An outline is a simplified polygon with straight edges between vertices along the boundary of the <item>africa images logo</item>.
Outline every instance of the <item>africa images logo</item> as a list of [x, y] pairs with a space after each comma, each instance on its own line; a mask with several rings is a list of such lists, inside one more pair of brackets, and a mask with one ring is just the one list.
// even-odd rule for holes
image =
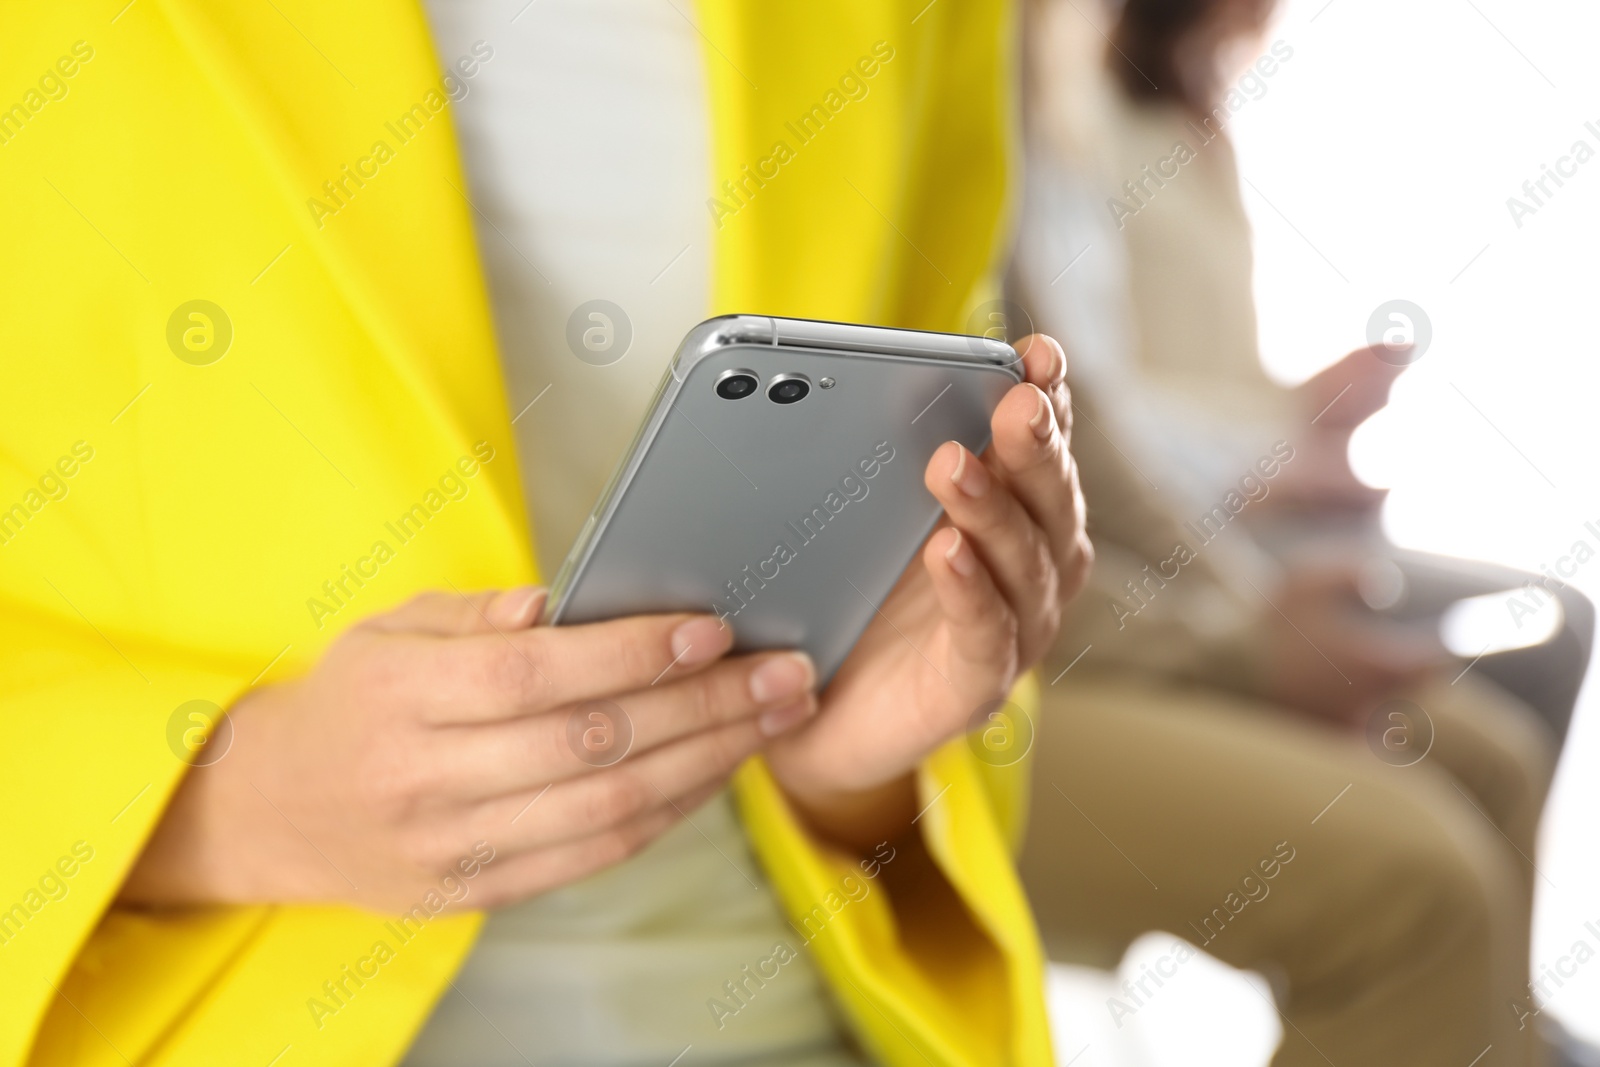
[[713, 611], [722, 620], [737, 616], [769, 582], [778, 578], [782, 567], [798, 557], [800, 548], [819, 537], [827, 524], [839, 516], [850, 503], [864, 501], [870, 493], [869, 483], [897, 454], [888, 441], [879, 441], [871, 455], [858, 461], [854, 468], [840, 479], [837, 488], [828, 491], [820, 504], [814, 506], [798, 519], [784, 523], [784, 535], [778, 539], [770, 555], [753, 566], [747, 564], [736, 578], [724, 583], [728, 601], [713, 601]]

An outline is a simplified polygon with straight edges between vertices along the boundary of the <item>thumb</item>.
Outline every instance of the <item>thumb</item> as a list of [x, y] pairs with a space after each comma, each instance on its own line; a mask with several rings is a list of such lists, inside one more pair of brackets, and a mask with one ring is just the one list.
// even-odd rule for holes
[[361, 624], [369, 628], [389, 632], [423, 633], [439, 636], [466, 636], [529, 628], [542, 610], [548, 590], [538, 586], [520, 586], [506, 591], [487, 590], [468, 594], [455, 589], [424, 592], [391, 611], [371, 617]]
[[1308, 380], [1299, 387], [1319, 426], [1352, 430], [1387, 405], [1394, 382], [1406, 368], [1393, 362], [1393, 351], [1381, 345], [1354, 350]]
[[1369, 663], [1389, 675], [1399, 684], [1410, 683], [1433, 671], [1443, 668], [1452, 658], [1433, 629], [1372, 618], [1365, 626], [1364, 653]]
[[1354, 559], [1336, 558], [1297, 562], [1291, 565], [1283, 579], [1284, 592], [1290, 599], [1327, 600], [1347, 599], [1360, 603], [1359, 591], [1363, 570], [1362, 562]]

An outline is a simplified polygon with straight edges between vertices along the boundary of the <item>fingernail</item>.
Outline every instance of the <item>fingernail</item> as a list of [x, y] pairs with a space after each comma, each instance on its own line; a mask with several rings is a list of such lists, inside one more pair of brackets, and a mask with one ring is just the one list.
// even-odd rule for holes
[[769, 737], [780, 735], [812, 717], [816, 709], [816, 701], [809, 696], [804, 699], [784, 706], [766, 711], [758, 718], [758, 727], [763, 734]]
[[715, 618], [702, 616], [679, 625], [671, 634], [671, 648], [674, 657], [673, 662], [681, 666], [695, 666], [711, 661], [726, 652], [732, 646], [733, 636], [731, 628]]
[[1043, 391], [1036, 388], [1037, 396], [1037, 409], [1035, 414], [1029, 422], [1029, 426], [1038, 440], [1043, 441], [1049, 437], [1053, 429], [1053, 420], [1050, 416], [1050, 405], [1047, 397]]
[[532, 625], [539, 612], [539, 607], [548, 591], [544, 586], [528, 586], [510, 590], [503, 594], [504, 599], [501, 608], [502, 617], [508, 621], [508, 625], [515, 627], [524, 627]]
[[988, 473], [981, 462], [973, 455], [969, 463], [970, 451], [957, 442], [958, 454], [958, 462], [951, 475], [951, 480], [967, 497], [980, 498], [986, 494], [990, 481]]
[[772, 657], [755, 669], [750, 676], [749, 685], [751, 696], [757, 703], [766, 704], [800, 695], [810, 689], [815, 679], [815, 669], [809, 657], [803, 653], [793, 652]]
[[971, 577], [976, 568], [976, 558], [966, 543], [966, 539], [959, 529], [955, 529], [955, 537], [950, 547], [945, 554], [945, 558], [953, 570], [962, 577]]
[[1052, 343], [1050, 347], [1052, 351], [1052, 367], [1049, 377], [1049, 381], [1052, 385], [1057, 384], [1064, 380], [1066, 368], [1066, 361], [1064, 351], [1058, 343]]

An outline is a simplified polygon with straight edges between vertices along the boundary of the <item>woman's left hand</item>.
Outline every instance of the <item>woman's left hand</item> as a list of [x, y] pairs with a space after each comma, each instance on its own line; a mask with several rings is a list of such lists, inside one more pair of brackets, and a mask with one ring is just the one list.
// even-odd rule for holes
[[1036, 333], [1018, 343], [1026, 378], [1007, 393], [992, 418], [993, 443], [981, 458], [953, 441], [939, 447], [925, 470], [925, 483], [947, 512], [823, 695], [820, 711], [811, 723], [772, 742], [766, 756], [774, 775], [814, 830], [842, 844], [866, 845], [903, 831], [913, 813], [909, 773], [933, 750], [965, 730], [982, 705], [1005, 698], [1018, 678], [1044, 655], [1055, 638], [1064, 605], [1082, 589], [1093, 557], [1076, 466], [1069, 451], [1072, 412], [1062, 347], [1053, 339]]

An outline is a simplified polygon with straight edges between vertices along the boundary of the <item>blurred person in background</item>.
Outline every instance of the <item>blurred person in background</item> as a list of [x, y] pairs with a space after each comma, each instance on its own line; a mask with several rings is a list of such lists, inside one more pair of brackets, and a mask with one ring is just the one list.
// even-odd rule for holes
[[[1276, 1063], [1465, 1064], [1493, 1045], [1493, 1063], [1545, 1063], [1528, 964], [1536, 831], [1564, 718], [1582, 668], [1578, 658], [1546, 715], [1443, 653], [1434, 618], [1385, 613], [1408, 583], [1374, 525], [1382, 493], [1360, 483], [1347, 462], [1350, 432], [1383, 406], [1408, 352], [1358, 349], [1293, 390], [1270, 381], [1257, 355], [1250, 235], [1227, 125], [1293, 58], [1287, 42], [1262, 43], [1272, 0], [1130, 0], [1116, 10], [1064, 0], [1032, 4], [1026, 115], [1027, 189], [1008, 311], [1066, 339], [1079, 424], [1076, 444], [1099, 560], [1088, 592], [1069, 612], [1047, 687], [1039, 766], [1064, 777], [1035, 783], [1034, 826], [1022, 865], [1052, 957], [1110, 967], [1139, 933], [1165, 929], [1274, 981], [1286, 1028]], [[1142, 1008], [1149, 986], [1107, 1003], [1119, 1021]], [[1105, 38], [1091, 20], [1115, 24]]]

